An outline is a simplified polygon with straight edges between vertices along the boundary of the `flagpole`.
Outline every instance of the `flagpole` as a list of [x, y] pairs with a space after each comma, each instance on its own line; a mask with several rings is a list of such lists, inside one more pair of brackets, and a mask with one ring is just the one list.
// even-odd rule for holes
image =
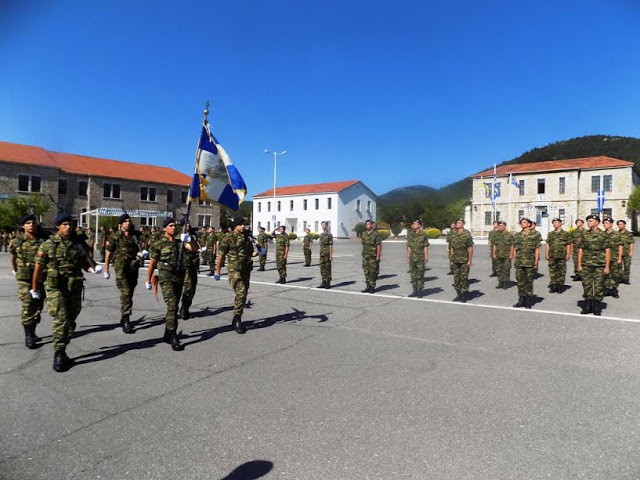
[[509, 226], [511, 229], [512, 213], [512, 184], [513, 178], [511, 172], [509, 175], [509, 194], [510, 192], [509, 199], [509, 213], [508, 218]]
[[484, 200], [485, 192], [486, 188], [484, 184], [483, 178], [482, 174], [480, 177], [481, 183], [481, 192], [480, 213], [480, 238], [483, 238], [484, 224], [484, 212], [483, 214]]

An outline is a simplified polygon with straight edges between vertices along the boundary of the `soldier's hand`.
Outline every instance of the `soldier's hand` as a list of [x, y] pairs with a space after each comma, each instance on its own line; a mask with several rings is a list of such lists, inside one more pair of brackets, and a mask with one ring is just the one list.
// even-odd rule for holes
[[220, 275], [216, 273], [215, 273], [213, 277], [215, 281], [219, 281], [220, 279]]
[[102, 273], [103, 269], [104, 268], [100, 265], [98, 265], [94, 268], [89, 268], [88, 272], [94, 274], [98, 274]]
[[103, 276], [105, 277], [103, 278], [108, 280], [110, 277], [110, 273], [105, 271]]
[[183, 242], [187, 242], [187, 243], [191, 241], [191, 238], [189, 234], [187, 233], [182, 233], [180, 236], [180, 240]]
[[609, 275], [610, 273], [610, 269], [609, 267], [605, 267], [604, 269], [604, 273], [605, 275]]
[[29, 293], [32, 299], [36, 300], [40, 299], [40, 292], [39, 292], [36, 290], [31, 289], [30, 291], [29, 289]]
[[206, 251], [206, 247], [201, 247], [200, 250], [200, 252], [204, 252]]
[[12, 275], [15, 277], [17, 273], [15, 270], [12, 270]]
[[148, 259], [149, 257], [149, 253], [145, 248], [143, 251], [142, 249], [141, 255], [143, 259]]
[[149, 282], [145, 282], [145, 288], [148, 290], [152, 290], [152, 284]]

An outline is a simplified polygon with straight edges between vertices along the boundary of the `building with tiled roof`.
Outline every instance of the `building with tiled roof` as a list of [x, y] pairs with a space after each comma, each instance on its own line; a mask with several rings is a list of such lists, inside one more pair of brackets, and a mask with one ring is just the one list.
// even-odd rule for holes
[[263, 227], [271, 232], [281, 225], [285, 225], [288, 232], [294, 232], [299, 236], [303, 236], [306, 228], [319, 233], [321, 229], [320, 224], [323, 220], [329, 222], [333, 235], [339, 237], [349, 237], [355, 234], [353, 229], [357, 223], [376, 218], [376, 208], [377, 196], [359, 180], [344, 181], [279, 187], [271, 189], [253, 196], [253, 228]]
[[[0, 199], [16, 196], [25, 196], [31, 193], [42, 193], [47, 198], [51, 195], [59, 207], [77, 216], [83, 225], [97, 221], [99, 216], [119, 216], [125, 209], [141, 226], [160, 224], [166, 215], [180, 216], [186, 205], [190, 176], [168, 167], [141, 164], [67, 153], [53, 152], [40, 147], [4, 142], [0, 142]], [[191, 219], [194, 224], [219, 226], [219, 206], [199, 204], [192, 206]], [[52, 208], [42, 220], [45, 225], [51, 225], [56, 209]]]
[[[601, 215], [634, 222], [630, 217], [625, 204], [633, 188], [640, 183], [640, 178], [633, 162], [602, 156], [592, 157], [518, 164], [507, 164], [496, 167], [495, 174], [496, 179], [494, 188], [494, 169], [488, 169], [473, 175], [472, 203], [468, 214], [472, 231], [476, 235], [485, 236], [492, 228], [492, 222], [497, 219], [506, 221], [508, 230], [517, 231], [519, 218], [527, 217], [537, 223], [537, 229], [545, 236], [552, 227], [551, 220], [557, 217], [562, 219], [567, 229], [579, 218], [584, 219], [587, 215], [598, 212], [598, 191], [604, 191], [604, 204]], [[492, 199], [495, 192], [495, 209]]]

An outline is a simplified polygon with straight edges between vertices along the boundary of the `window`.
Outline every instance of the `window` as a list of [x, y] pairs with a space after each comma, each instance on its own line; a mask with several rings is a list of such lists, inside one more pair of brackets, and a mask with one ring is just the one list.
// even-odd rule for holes
[[258, 223], [258, 228], [262, 228], [262, 225], [260, 221]]
[[289, 205], [289, 210], [292, 211], [293, 211], [294, 207], [294, 201], [292, 200], [290, 200]]
[[87, 196], [88, 186], [88, 181], [86, 180], [79, 180], [78, 183], [78, 196], [82, 197], [86, 197]]
[[[612, 209], [610, 208], [604, 208], [602, 212], [602, 214], [601, 221], [602, 219], [603, 218], [608, 217], [612, 218]], [[591, 214], [598, 215], [600, 215], [600, 212], [597, 210], [599, 209], [591, 209]]]
[[521, 196], [525, 195], [525, 181], [523, 180], [519, 180], [518, 183], [519, 195]]
[[304, 232], [307, 228], [307, 224], [308, 225], [307, 221], [303, 221], [303, 230]]
[[361, 201], [359, 198], [356, 202], [356, 211], [361, 211]]
[[591, 179], [591, 191], [593, 192], [597, 192], [600, 188], [600, 176], [592, 176]]
[[209, 214], [198, 214], [198, 227], [209, 227], [211, 224], [211, 215]]
[[316, 198], [315, 201], [315, 209], [318, 210], [319, 208], [319, 199]]
[[495, 222], [496, 220], [498, 222], [502, 220], [501, 213], [500, 211], [496, 211]]
[[267, 211], [270, 212], [271, 210], [271, 202], [269, 202], [271, 201], [267, 202]]
[[277, 201], [277, 210], [278, 212], [281, 211], [281, 201]]
[[167, 203], [173, 203], [174, 201], [174, 191], [170, 189], [167, 189]]
[[103, 198], [107, 198], [120, 199], [121, 197], [121, 187], [119, 184], [105, 183], [103, 185]]
[[267, 231], [271, 231], [271, 224], [269, 220], [267, 223], [267, 227], [266, 229]]
[[485, 198], [491, 198], [492, 196], [492, 184], [490, 183], [485, 183], [487, 182], [483, 183], [484, 187]]
[[327, 209], [332, 209], [332, 198], [327, 198]]
[[564, 224], [565, 220], [565, 209], [559, 209], [558, 218], [560, 218]]
[[65, 179], [59, 179], [58, 182], [58, 194], [61, 195], [66, 195], [67, 193], [67, 180]]
[[144, 201], [155, 202], [156, 200], [156, 188], [154, 187], [141, 187], [141, 200]]
[[261, 209], [261, 202], [258, 202], [257, 206], [259, 214], [262, 210]]
[[79, 221], [81, 227], [86, 227], [87, 225], [87, 216], [85, 215], [87, 211], [87, 208], [82, 208], [81, 210], [80, 221], [80, 223]]
[[280, 228], [281, 223], [279, 220], [277, 223], [277, 228]]
[[29, 175], [20, 174], [18, 177], [18, 190], [21, 192], [41, 192], [41, 177], [36, 175]]
[[371, 213], [371, 201], [367, 201], [367, 212]]
[[560, 177], [559, 180], [559, 194], [565, 194], [565, 187], [566, 189], [565, 181], [565, 177]]
[[315, 226], [314, 231], [317, 232], [319, 231], [319, 222], [317, 221], [315, 221]]
[[603, 178], [603, 189], [606, 191], [611, 192], [612, 190], [612, 175], [604, 175]]
[[538, 179], [537, 182], [537, 193], [540, 194], [544, 194], [545, 192], [545, 179]]
[[491, 211], [485, 211], [485, 225], [492, 225], [493, 220], [492, 215], [493, 217], [493, 212]]
[[524, 219], [524, 210], [518, 210], [518, 220], [517, 218], [518, 224], [519, 222], [523, 217]]
[[307, 199], [304, 199], [303, 202], [303, 210], [307, 210]]
[[188, 198], [188, 191], [181, 191], [181, 204], [187, 204]]

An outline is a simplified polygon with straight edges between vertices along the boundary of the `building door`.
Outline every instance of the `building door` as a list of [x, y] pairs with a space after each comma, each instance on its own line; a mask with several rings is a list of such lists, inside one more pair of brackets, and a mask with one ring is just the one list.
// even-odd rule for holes
[[548, 211], [547, 206], [536, 206], [536, 216], [535, 220], [537, 225], [537, 229], [540, 233], [545, 240], [549, 231], [549, 222]]

